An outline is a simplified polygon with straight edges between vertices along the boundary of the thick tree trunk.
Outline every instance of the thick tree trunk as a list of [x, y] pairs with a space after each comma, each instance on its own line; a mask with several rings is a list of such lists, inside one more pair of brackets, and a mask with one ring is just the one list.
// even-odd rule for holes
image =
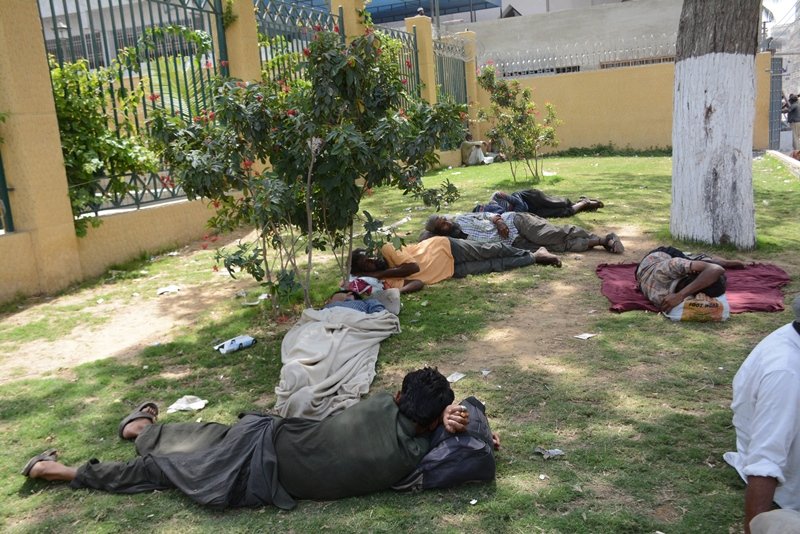
[[684, 0], [677, 43], [672, 143], [673, 153], [672, 205], [670, 229], [674, 237], [714, 244], [732, 244], [739, 248], [748, 249], [755, 247], [755, 227], [752, 182], [752, 139], [755, 93], [755, 61], [761, 0]]

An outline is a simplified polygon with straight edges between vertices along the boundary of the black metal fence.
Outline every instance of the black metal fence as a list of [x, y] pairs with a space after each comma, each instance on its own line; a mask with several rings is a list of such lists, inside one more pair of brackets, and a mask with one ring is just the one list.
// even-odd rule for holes
[[418, 98], [420, 95], [420, 81], [416, 26], [411, 33], [393, 28], [377, 27], [376, 31], [400, 42], [401, 46], [398, 59], [400, 66], [401, 74], [406, 81], [407, 85], [408, 94]]
[[434, 54], [436, 67], [436, 76], [439, 93], [450, 97], [457, 103], [468, 104], [466, 82], [465, 59], [466, 59], [463, 42], [453, 39], [444, 40], [440, 39], [433, 41]]
[[[104, 110], [110, 126], [118, 136], [136, 136], [145, 133], [147, 116], [155, 109], [165, 109], [188, 120], [213, 108], [211, 80], [217, 73], [226, 71], [226, 51], [222, 21], [222, 0], [57, 0], [38, 0], [46, 49], [60, 69], [69, 63], [86, 62], [90, 70], [110, 69], [111, 75], [103, 82]], [[127, 183], [127, 194], [110, 194], [107, 189], [109, 177], [98, 176], [95, 192], [98, 201], [90, 211], [95, 212], [111, 209], [142, 205], [151, 202], [184, 196], [182, 189], [172, 185], [165, 171], [142, 176], [134, 174], [115, 177]], [[137, 95], [137, 101], [124, 106], [119, 104], [119, 95]]]
[[319, 31], [331, 31], [339, 33], [344, 43], [345, 37], [341, 7], [338, 15], [301, 4], [286, 3], [279, 0], [254, 0], [262, 68], [262, 76], [266, 79], [291, 81], [302, 78], [304, 72], [296, 67], [302, 58], [303, 49], [311, 42], [315, 33]]
[[14, 232], [14, 227], [10, 203], [8, 195], [8, 190], [5, 178], [4, 170], [3, 166], [2, 155], [0, 155], [0, 229], [3, 233]]

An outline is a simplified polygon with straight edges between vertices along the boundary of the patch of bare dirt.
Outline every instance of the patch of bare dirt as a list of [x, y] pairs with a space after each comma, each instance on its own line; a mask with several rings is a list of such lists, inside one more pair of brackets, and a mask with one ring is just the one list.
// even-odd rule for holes
[[[569, 253], [562, 256], [563, 267], [558, 278], [516, 297], [522, 300], [511, 315], [491, 325], [479, 339], [467, 343], [464, 351], [439, 367], [444, 373], [474, 371], [506, 364], [520, 365], [524, 368], [535, 366], [549, 373], [558, 374], [580, 371], [565, 366], [559, 356], [573, 352], [576, 346], [588, 342], [576, 339], [574, 335], [589, 331], [596, 314], [607, 313], [608, 302], [600, 293], [595, 268], [602, 263], [635, 262], [658, 244], [634, 225], [614, 228], [627, 248], [622, 255], [611, 255], [600, 248], [580, 254]], [[199, 317], [224, 300], [233, 298], [237, 291], [256, 287], [248, 276], [235, 280], [221, 273], [201, 283], [182, 286], [180, 293], [157, 296], [145, 292], [125, 302], [102, 302], [88, 306], [82, 311], [108, 316], [103, 324], [74, 328], [69, 334], [54, 341], [33, 341], [14, 351], [5, 350], [0, 344], [0, 383], [22, 378], [36, 377], [55, 372], [68, 376], [71, 368], [83, 363], [111, 357], [125, 359], [134, 356], [150, 344], [170, 342], [182, 328], [195, 322]], [[51, 299], [35, 301], [19, 312], [2, 318], [4, 323], [23, 324], [41, 319], [55, 307], [91, 302], [104, 290], [102, 286]], [[202, 251], [198, 244], [179, 251], [190, 262], [194, 255]], [[627, 369], [626, 375], [634, 379], [638, 372], [644, 378], [648, 371], [644, 367]], [[787, 262], [775, 257], [777, 263], [796, 275], [787, 255]], [[227, 239], [233, 241], [243, 236], [237, 235]], [[543, 265], [533, 269], [552, 269]], [[135, 280], [130, 291], [136, 293]]]
[[[180, 291], [158, 296], [151, 289], [143, 290], [138, 287], [153, 280], [148, 278], [126, 281], [132, 298], [107, 301], [99, 297], [109, 290], [105, 285], [52, 298], [34, 298], [23, 304], [21, 311], [2, 318], [4, 324], [17, 326], [39, 321], [58, 308], [89, 302], [93, 304], [84, 307], [80, 311], [108, 318], [100, 324], [75, 327], [66, 335], [54, 341], [40, 340], [30, 341], [11, 349], [16, 344], [10, 343], [0, 345], [0, 384], [18, 379], [36, 377], [55, 372], [68, 377], [72, 368], [83, 363], [112, 357], [124, 360], [136, 355], [149, 345], [169, 342], [185, 327], [195, 322], [201, 314], [206, 313], [221, 301], [235, 298], [237, 291], [254, 287], [255, 283], [248, 277], [233, 279], [225, 273], [219, 272], [202, 282], [187, 284], [173, 282], [167, 277], [158, 278], [166, 286], [174, 283], [180, 287]], [[198, 244], [180, 250], [179, 255], [188, 262], [203, 250]], [[206, 259], [197, 263], [210, 270], [211, 262]], [[232, 241], [242, 236], [236, 235], [228, 238]]]
[[[534, 366], [556, 375], [571, 371], [560, 363], [558, 356], [572, 352], [574, 344], [587, 343], [572, 336], [588, 332], [596, 314], [607, 313], [608, 301], [599, 292], [600, 281], [594, 271], [599, 264], [635, 262], [658, 245], [648, 236], [643, 235], [637, 227], [627, 226], [615, 230], [625, 245], [625, 252], [620, 255], [610, 254], [599, 248], [578, 254], [569, 253], [562, 256], [563, 272], [559, 279], [543, 283], [535, 289], [519, 295], [521, 302], [514, 310], [512, 316], [490, 326], [480, 339], [470, 342], [460, 355], [452, 370], [476, 372], [483, 368], [507, 364], [516, 364], [526, 368]], [[542, 266], [537, 269], [551, 268]]]

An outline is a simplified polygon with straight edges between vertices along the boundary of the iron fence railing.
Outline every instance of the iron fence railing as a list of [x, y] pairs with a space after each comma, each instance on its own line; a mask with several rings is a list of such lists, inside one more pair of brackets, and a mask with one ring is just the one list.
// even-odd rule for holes
[[408, 32], [388, 27], [376, 27], [376, 32], [387, 36], [400, 42], [401, 45], [398, 58], [401, 74], [406, 81], [408, 94], [414, 97], [420, 97], [420, 84], [419, 65], [417, 41], [416, 27], [413, 28], [412, 32]]
[[14, 231], [14, 227], [7, 187], [3, 166], [2, 155], [0, 155], [0, 232], [5, 233], [12, 232]]
[[463, 42], [453, 38], [433, 40], [433, 46], [436, 69], [436, 78], [440, 94], [449, 96], [457, 103], [468, 104], [466, 81], [466, 56]]
[[254, 4], [257, 23], [262, 71], [262, 78], [274, 80], [295, 80], [303, 77], [303, 72], [298, 66], [302, 59], [302, 53], [317, 31], [333, 31], [339, 33], [344, 43], [344, 32], [342, 10], [340, 6], [338, 16], [328, 11], [314, 8], [306, 5], [289, 3], [278, 0], [254, 0]]
[[[145, 133], [147, 117], [156, 109], [163, 109], [189, 120], [207, 110], [213, 109], [212, 78], [220, 72], [226, 72], [227, 57], [222, 24], [222, 1], [216, 0], [38, 0], [46, 50], [59, 66], [84, 60], [90, 69], [111, 68], [114, 77], [101, 88], [107, 96], [104, 109], [111, 127], [121, 136], [139, 135]], [[120, 176], [128, 185], [128, 193], [124, 195], [107, 195], [108, 177], [99, 177], [95, 188], [98, 201], [91, 211], [95, 212], [128, 206], [140, 206], [149, 202], [185, 196], [180, 188], [159, 187], [161, 172], [144, 177], [134, 176]], [[140, 94], [133, 112], [120, 106], [117, 95]], [[208, 51], [198, 44], [202, 39], [193, 35], [216, 39]], [[126, 54], [135, 59], [126, 60]]]
[[541, 49], [507, 52], [490, 55], [485, 54], [479, 59], [482, 65], [493, 64], [501, 77], [552, 75], [573, 72], [625, 67], [670, 62], [674, 62], [677, 33], [672, 34], [648, 35], [637, 37], [621, 38], [615, 42], [586, 42], [561, 45], [557, 48], [546, 47]]

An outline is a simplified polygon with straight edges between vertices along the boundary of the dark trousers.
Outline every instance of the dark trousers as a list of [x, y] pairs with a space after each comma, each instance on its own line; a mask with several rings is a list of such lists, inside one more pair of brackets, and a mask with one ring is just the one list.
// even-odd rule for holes
[[516, 248], [500, 243], [486, 243], [467, 240], [449, 238], [454, 262], [454, 273], [453, 278], [462, 278], [469, 275], [504, 271], [515, 268], [527, 266], [535, 263], [535, 259], [529, 251]]
[[174, 485], [152, 458], [151, 454], [165, 454], [193, 452], [213, 447], [222, 441], [232, 427], [216, 423], [178, 423], [167, 425], [151, 425], [146, 427], [135, 441], [136, 450], [139, 456], [127, 462], [100, 462], [94, 459], [79, 467], [76, 479], [70, 485], [75, 488], [89, 488], [114, 493], [136, 493], [174, 488]]
[[546, 218], [569, 217], [574, 215], [573, 203], [568, 199], [564, 197], [550, 196], [537, 189], [527, 189], [512, 194], [525, 202], [528, 207], [528, 212]]

